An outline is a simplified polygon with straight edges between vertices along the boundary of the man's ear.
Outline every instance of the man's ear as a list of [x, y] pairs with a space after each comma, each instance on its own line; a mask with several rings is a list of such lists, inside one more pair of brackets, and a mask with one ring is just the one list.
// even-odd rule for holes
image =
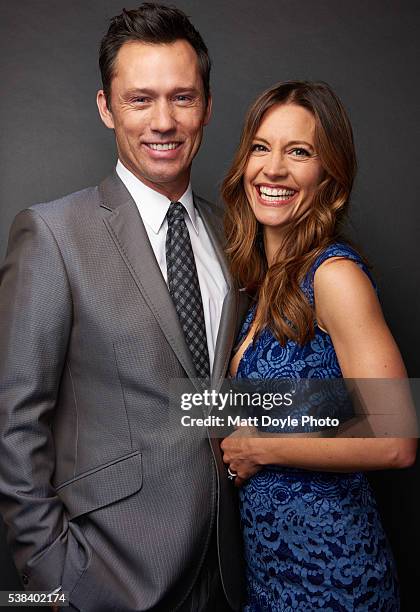
[[209, 123], [211, 117], [212, 111], [212, 98], [211, 94], [209, 94], [208, 103], [207, 101], [207, 106], [203, 123], [204, 127], [205, 126]]
[[112, 114], [107, 105], [107, 101], [106, 96], [103, 90], [98, 90], [96, 100], [97, 104], [99, 113], [102, 120], [106, 127], [110, 129], [114, 129], [114, 123]]

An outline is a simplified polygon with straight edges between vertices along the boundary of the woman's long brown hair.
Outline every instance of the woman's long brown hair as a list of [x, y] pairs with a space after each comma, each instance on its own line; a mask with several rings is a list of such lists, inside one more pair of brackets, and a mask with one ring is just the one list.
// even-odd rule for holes
[[[320, 82], [288, 81], [273, 86], [258, 97], [247, 114], [239, 146], [232, 164], [222, 185], [222, 195], [227, 207], [225, 222], [227, 249], [232, 274], [238, 283], [258, 298], [258, 315], [256, 335], [265, 327], [269, 327], [282, 345], [290, 338], [302, 345], [314, 336], [314, 311], [301, 288], [302, 281], [316, 259], [329, 244], [342, 240], [342, 222], [347, 212], [351, 190], [356, 171], [356, 159], [351, 125], [345, 110], [339, 99], [326, 83]], [[295, 104], [309, 110], [315, 118], [315, 148], [325, 173], [312, 201], [311, 206], [287, 227], [278, 260], [268, 267], [262, 240], [262, 230], [249, 204], [244, 190], [243, 179], [255, 135], [267, 110], [274, 105]]]

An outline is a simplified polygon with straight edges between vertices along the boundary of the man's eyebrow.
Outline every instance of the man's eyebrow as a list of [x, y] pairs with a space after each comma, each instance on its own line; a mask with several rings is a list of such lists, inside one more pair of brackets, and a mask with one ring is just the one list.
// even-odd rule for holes
[[200, 92], [195, 86], [191, 85], [188, 85], [184, 86], [180, 86], [174, 89], [172, 93], [176, 94], [177, 93], [187, 92], [190, 93], [199, 94]]
[[[157, 92], [151, 89], [145, 88], [131, 88], [124, 92], [123, 95], [124, 97], [143, 96], [156, 96]], [[180, 86], [175, 88], [169, 92], [169, 95], [174, 95], [182, 93], [190, 93], [196, 95], [200, 93], [198, 89], [194, 86], [190, 85], [186, 85], [184, 86]]]
[[145, 88], [132, 88], [127, 90], [123, 93], [124, 97], [129, 97], [137, 95], [147, 96], [151, 96], [156, 94], [153, 90]]

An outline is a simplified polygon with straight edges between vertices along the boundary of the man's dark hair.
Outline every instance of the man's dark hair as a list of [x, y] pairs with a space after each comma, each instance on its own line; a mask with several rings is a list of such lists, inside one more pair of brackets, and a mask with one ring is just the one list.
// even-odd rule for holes
[[206, 103], [208, 102], [210, 94], [210, 76], [211, 62], [207, 48], [199, 32], [191, 23], [185, 13], [174, 7], [146, 2], [136, 9], [130, 10], [123, 9], [122, 13], [112, 18], [107, 32], [101, 41], [99, 57], [99, 63], [104, 91], [109, 108], [110, 105], [111, 82], [114, 75], [115, 63], [118, 52], [124, 43], [131, 41], [158, 44], [170, 43], [180, 40], [186, 40], [193, 48], [197, 54], [200, 73], [202, 78]]

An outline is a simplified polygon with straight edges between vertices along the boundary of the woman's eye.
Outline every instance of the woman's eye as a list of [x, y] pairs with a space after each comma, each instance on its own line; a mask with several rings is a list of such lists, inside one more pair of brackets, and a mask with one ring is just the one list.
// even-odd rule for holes
[[305, 149], [303, 148], [295, 148], [291, 150], [291, 154], [297, 157], [310, 157], [310, 153]]
[[263, 152], [267, 151], [267, 149], [264, 145], [260, 144], [253, 144], [251, 148], [251, 152]]

